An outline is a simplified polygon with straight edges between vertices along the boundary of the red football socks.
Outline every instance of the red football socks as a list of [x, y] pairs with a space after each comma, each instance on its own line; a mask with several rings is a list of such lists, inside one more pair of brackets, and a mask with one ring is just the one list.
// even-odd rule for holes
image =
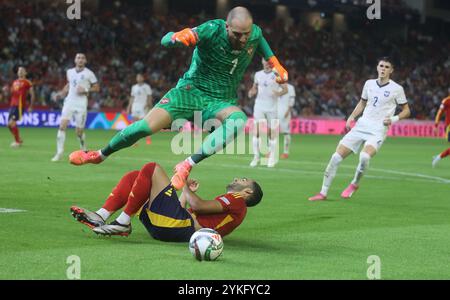
[[124, 210], [124, 211], [128, 216], [132, 216], [136, 214], [142, 206], [146, 203], [149, 198], [151, 190], [152, 184], [152, 177], [157, 163], [152, 162], [147, 164], [143, 166], [134, 182], [134, 183], [128, 197], [128, 201]]
[[15, 139], [16, 142], [19, 143], [21, 142], [19, 134], [19, 130], [17, 126], [8, 126]]
[[444, 158], [450, 155], [450, 148], [447, 149], [440, 154], [440, 157], [443, 158]]
[[102, 208], [103, 208], [112, 213], [120, 209], [125, 206], [128, 200], [129, 195], [134, 183], [140, 172], [136, 170], [137, 171], [132, 171], [128, 173], [124, 176], [122, 178], [116, 186], [112, 191]]

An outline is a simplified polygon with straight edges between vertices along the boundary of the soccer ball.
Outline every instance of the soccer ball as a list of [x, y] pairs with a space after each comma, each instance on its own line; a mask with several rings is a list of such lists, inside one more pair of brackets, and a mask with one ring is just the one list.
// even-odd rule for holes
[[221, 235], [216, 231], [212, 229], [208, 228], [202, 228], [194, 233], [191, 237], [189, 243], [189, 249], [193, 256], [199, 261], [213, 261], [217, 259], [222, 253], [223, 249], [223, 241]]

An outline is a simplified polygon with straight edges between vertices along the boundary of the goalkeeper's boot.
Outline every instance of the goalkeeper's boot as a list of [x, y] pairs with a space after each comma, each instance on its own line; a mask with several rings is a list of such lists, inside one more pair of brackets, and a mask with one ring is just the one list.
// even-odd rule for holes
[[179, 190], [183, 188], [189, 175], [192, 168], [188, 161], [184, 160], [186, 161], [181, 162], [175, 166], [175, 173], [171, 179], [171, 183], [173, 187], [177, 190]]
[[88, 164], [89, 163], [94, 164], [98, 164], [102, 162], [103, 160], [102, 156], [99, 151], [88, 151], [79, 150], [72, 152], [69, 156], [69, 160], [71, 164], [79, 166], [80, 165]]
[[92, 229], [93, 228], [105, 225], [105, 221], [101, 216], [96, 213], [76, 206], [72, 206], [70, 209], [72, 216], [79, 222], [87, 226]]
[[131, 224], [126, 225], [122, 224], [121, 224], [115, 220], [109, 224], [104, 225], [99, 227], [96, 227], [92, 229], [96, 234], [111, 236], [112, 235], [127, 236], [132, 233], [132, 229]]
[[352, 183], [342, 192], [341, 196], [342, 198], [347, 199], [351, 198], [354, 193], [360, 187], [357, 185]]

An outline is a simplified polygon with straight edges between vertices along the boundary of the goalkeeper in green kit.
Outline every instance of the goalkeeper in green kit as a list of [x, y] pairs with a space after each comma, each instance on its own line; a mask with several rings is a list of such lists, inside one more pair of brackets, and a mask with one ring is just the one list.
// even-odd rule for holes
[[171, 182], [174, 188], [181, 189], [184, 185], [193, 166], [208, 157], [221, 150], [239, 134], [246, 125], [247, 117], [237, 105], [237, 88], [248, 66], [256, 53], [268, 61], [277, 77], [277, 82], [282, 83], [288, 81], [288, 74], [276, 58], [262, 34], [262, 30], [255, 24], [249, 11], [243, 7], [235, 7], [228, 14], [226, 21], [219, 19], [208, 21], [194, 28], [186, 28], [178, 32], [169, 32], [162, 38], [161, 43], [164, 47], [193, 47], [194, 51], [189, 69], [178, 82], [143, 119], [128, 126], [113, 137], [105, 148], [97, 151], [74, 151], [69, 158], [70, 162], [75, 165], [81, 165], [89, 163], [98, 164], [115, 152], [132, 145], [142, 138], [156, 133], [162, 129], [170, 127], [172, 122], [178, 119], [193, 121], [194, 112], [201, 112], [203, 122], [210, 119], [218, 119], [222, 124], [207, 136], [198, 152], [176, 165]]

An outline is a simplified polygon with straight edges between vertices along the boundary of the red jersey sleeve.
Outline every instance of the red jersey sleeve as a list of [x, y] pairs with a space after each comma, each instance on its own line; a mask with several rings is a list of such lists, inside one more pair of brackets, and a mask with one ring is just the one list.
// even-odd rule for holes
[[239, 213], [246, 208], [246, 204], [245, 201], [239, 194], [235, 193], [229, 193], [216, 197], [215, 201], [216, 200], [220, 202], [219, 203], [223, 206], [224, 212], [232, 213], [233, 214], [237, 214]]

